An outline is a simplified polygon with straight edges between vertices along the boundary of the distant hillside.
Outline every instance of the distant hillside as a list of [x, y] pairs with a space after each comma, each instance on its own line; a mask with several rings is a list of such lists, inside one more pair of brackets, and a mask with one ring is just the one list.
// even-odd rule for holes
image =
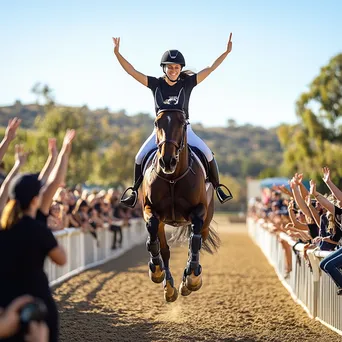
[[[267, 168], [277, 168], [280, 164], [282, 160], [282, 152], [275, 129], [267, 129], [250, 125], [237, 126], [233, 120], [229, 120], [228, 126], [224, 127], [207, 128], [199, 124], [193, 124], [193, 128], [200, 137], [205, 140], [208, 145], [214, 152], [219, 163], [221, 173], [228, 174], [234, 177], [242, 179], [248, 176], [257, 177], [261, 171]], [[115, 112], [110, 112], [107, 108], [91, 111], [87, 107], [83, 107], [83, 113], [102, 125], [119, 128], [121, 133], [128, 133], [134, 129], [141, 131], [142, 136], [147, 137], [151, 132], [153, 125], [153, 117], [145, 113], [140, 113], [136, 115], [127, 115], [125, 111]], [[45, 117], [44, 106], [33, 104], [24, 105], [17, 101], [13, 106], [0, 107], [0, 126], [6, 126], [9, 119], [15, 116], [23, 118], [22, 127], [34, 129], [34, 123], [37, 116]]]

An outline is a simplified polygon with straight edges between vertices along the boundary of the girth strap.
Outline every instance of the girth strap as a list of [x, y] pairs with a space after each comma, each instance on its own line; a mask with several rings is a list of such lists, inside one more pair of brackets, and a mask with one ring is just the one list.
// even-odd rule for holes
[[156, 173], [157, 177], [169, 183], [170, 185], [171, 200], [172, 206], [171, 212], [172, 216], [172, 220], [174, 223], [176, 219], [175, 216], [175, 207], [174, 188], [176, 183], [180, 180], [184, 178], [189, 172], [190, 170], [195, 176], [195, 173], [192, 168], [193, 160], [190, 156], [190, 162], [187, 169], [186, 170], [183, 174], [175, 179], [168, 179], [164, 177], [157, 173], [154, 166], [153, 165], [152, 170]]

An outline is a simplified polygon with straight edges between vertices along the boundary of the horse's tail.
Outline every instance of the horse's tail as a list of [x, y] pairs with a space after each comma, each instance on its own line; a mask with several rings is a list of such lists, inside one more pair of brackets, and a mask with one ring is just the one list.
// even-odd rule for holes
[[[209, 224], [209, 232], [208, 236], [206, 240], [202, 241], [202, 250], [203, 250], [211, 254], [213, 254], [218, 251], [219, 248], [221, 243], [221, 240], [217, 232], [213, 226]], [[191, 225], [187, 225], [189, 226], [181, 226], [174, 229], [173, 230], [170, 241], [173, 243], [177, 243], [178, 242], [183, 243], [188, 242], [188, 240], [192, 232], [192, 228]]]

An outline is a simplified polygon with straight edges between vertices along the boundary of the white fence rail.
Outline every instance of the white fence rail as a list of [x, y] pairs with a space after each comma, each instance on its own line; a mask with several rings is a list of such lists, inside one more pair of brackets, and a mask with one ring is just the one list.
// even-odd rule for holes
[[[101, 264], [107, 261], [118, 257], [136, 245], [143, 243], [147, 239], [147, 234], [145, 224], [142, 219], [130, 219], [130, 227], [122, 226], [122, 247], [112, 250], [113, 233], [108, 228], [108, 227], [97, 229], [97, 233], [99, 241], [99, 247], [90, 233], [82, 233], [79, 229], [71, 228], [67, 228], [54, 234], [60, 244], [65, 248], [67, 255], [67, 263], [63, 266], [58, 266], [47, 260], [44, 267], [51, 286], [55, 285], [70, 277], [90, 268]], [[115, 223], [120, 225], [120, 222]]]
[[[290, 293], [296, 302], [302, 306], [312, 319], [314, 318], [342, 336], [342, 298], [336, 294], [336, 286], [327, 274], [319, 269], [319, 262], [330, 252], [308, 250], [308, 255], [312, 268], [312, 273], [307, 265], [303, 257], [303, 244], [298, 244], [295, 246], [296, 254], [292, 249], [292, 270], [287, 278], [284, 277], [285, 271], [285, 254], [283, 248], [276, 235], [263, 228], [262, 225], [249, 218], [247, 221], [249, 234], [265, 255], [270, 263], [274, 268], [279, 278]], [[295, 243], [285, 234], [281, 233], [280, 237], [288, 242], [292, 248]]]

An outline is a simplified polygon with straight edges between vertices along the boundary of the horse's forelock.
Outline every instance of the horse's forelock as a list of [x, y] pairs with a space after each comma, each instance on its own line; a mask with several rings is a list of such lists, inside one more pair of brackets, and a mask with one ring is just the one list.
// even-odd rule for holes
[[[167, 114], [173, 115], [177, 115], [177, 117], [182, 124], [185, 124], [186, 122], [185, 113], [181, 111], [165, 110], [163, 110], [159, 112], [155, 120], [155, 122], [159, 121], [165, 115], [169, 115]], [[171, 116], [170, 117], [171, 119]]]

